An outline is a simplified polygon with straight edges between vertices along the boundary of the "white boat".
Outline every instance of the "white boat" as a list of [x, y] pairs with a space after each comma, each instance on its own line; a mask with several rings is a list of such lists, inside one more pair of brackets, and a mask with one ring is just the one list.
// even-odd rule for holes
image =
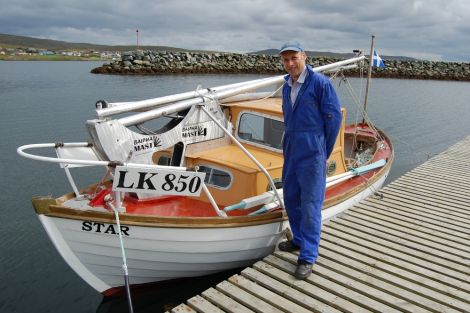
[[[268, 86], [279, 87], [285, 80], [279, 76], [141, 101], [121, 103], [97, 102], [97, 118], [86, 122], [89, 142], [54, 144], [32, 144], [18, 148], [18, 153], [24, 157], [61, 164], [71, 184], [72, 192], [58, 198], [48, 196], [33, 198], [33, 206], [51, 241], [69, 266], [84, 280], [99, 292], [109, 295], [124, 286], [123, 267], [131, 286], [188, 277], [200, 276], [249, 265], [273, 252], [276, 245], [287, 232], [288, 224], [282, 201], [281, 176], [283, 161], [281, 143], [283, 128], [281, 101], [276, 91], [268, 94], [250, 92]], [[331, 218], [381, 187], [389, 173], [393, 158], [392, 144], [385, 134], [367, 122], [345, 126], [346, 112], [343, 108], [343, 124], [328, 165], [328, 184], [322, 219]], [[85, 166], [93, 166], [107, 174], [107, 179], [79, 190], [70, 171]], [[353, 65], [364, 66], [364, 56], [320, 67], [315, 71], [340, 71]], [[57, 158], [41, 156], [28, 151], [37, 148], [50, 148], [56, 150]]]

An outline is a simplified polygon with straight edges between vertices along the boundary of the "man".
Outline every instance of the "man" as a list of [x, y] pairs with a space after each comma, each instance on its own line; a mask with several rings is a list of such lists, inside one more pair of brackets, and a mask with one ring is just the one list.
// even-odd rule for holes
[[326, 176], [326, 162], [332, 151], [342, 122], [342, 116], [338, 98], [334, 88], [327, 77], [319, 73], [314, 73], [311, 68], [306, 62], [307, 57], [302, 46], [298, 43], [286, 43], [280, 50], [281, 59], [284, 67], [288, 74], [282, 91], [284, 120], [285, 128], [283, 143], [284, 164], [282, 177], [283, 183], [284, 202], [293, 236], [293, 240], [281, 242], [278, 247], [282, 251], [292, 252], [300, 249], [295, 275], [299, 279], [304, 279], [312, 273], [312, 267], [318, 256], [321, 228], [321, 211], [325, 194]]

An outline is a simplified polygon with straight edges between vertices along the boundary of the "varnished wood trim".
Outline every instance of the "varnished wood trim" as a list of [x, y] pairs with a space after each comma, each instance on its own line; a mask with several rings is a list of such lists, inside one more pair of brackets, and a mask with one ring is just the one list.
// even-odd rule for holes
[[[151, 227], [180, 228], [216, 228], [239, 227], [251, 226], [282, 222], [287, 219], [287, 215], [281, 211], [255, 216], [242, 216], [222, 218], [218, 217], [159, 217], [147, 215], [132, 215], [124, 213], [119, 214], [121, 224]], [[53, 204], [48, 207], [48, 211], [43, 213], [37, 213], [46, 215], [51, 217], [55, 217], [78, 220], [92, 220], [97, 222], [110, 223], [115, 223], [114, 212], [83, 211], [59, 205]]]

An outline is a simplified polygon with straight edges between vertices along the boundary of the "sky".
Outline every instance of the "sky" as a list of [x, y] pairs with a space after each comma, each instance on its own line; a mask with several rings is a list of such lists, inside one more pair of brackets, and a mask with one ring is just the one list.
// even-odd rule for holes
[[375, 34], [375, 47], [380, 55], [406, 56], [429, 60], [458, 61], [470, 62], [470, 0], [325, 0], [321, 1], [309, 0], [124, 0], [117, 1], [104, 0], [0, 0], [0, 33], [66, 41], [111, 45], [137, 45], [137, 28], [140, 45], [154, 45], [193, 49], [244, 53], [274, 48], [278, 50], [285, 41], [300, 41], [306, 50], [340, 52], [350, 52], [354, 49], [360, 49], [369, 54], [371, 34]]

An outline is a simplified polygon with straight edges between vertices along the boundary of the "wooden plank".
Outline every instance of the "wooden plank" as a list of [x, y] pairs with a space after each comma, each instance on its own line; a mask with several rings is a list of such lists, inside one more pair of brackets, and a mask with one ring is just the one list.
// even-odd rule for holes
[[414, 206], [411, 204], [401, 202], [392, 197], [384, 197], [381, 199], [370, 198], [361, 202], [360, 205], [361, 205], [373, 208], [378, 213], [384, 213], [397, 218], [399, 217], [405, 220], [416, 220], [416, 221], [433, 227], [434, 226], [441, 231], [447, 230], [449, 234], [467, 239], [470, 234], [470, 222], [466, 223], [465, 219], [456, 220], [452, 219], [447, 219], [442, 215], [446, 215], [438, 211], [428, 210], [423, 206]]
[[434, 183], [426, 182], [422, 180], [415, 180], [406, 178], [402, 178], [399, 182], [400, 187], [404, 187], [413, 188], [416, 193], [431, 193], [434, 195], [445, 198], [445, 199], [460, 203], [465, 203], [469, 201], [469, 197], [467, 197], [464, 193], [468, 192], [467, 190], [463, 190], [460, 192], [454, 188], [446, 188], [442, 185]]
[[416, 232], [420, 232], [422, 234], [429, 234], [434, 238], [438, 238], [446, 241], [453, 242], [452, 246], [460, 250], [470, 252], [470, 235], [466, 239], [464, 233], [462, 238], [454, 234], [448, 234], [446, 226], [440, 226], [421, 220], [416, 216], [411, 218], [388, 210], [388, 207], [381, 204], [364, 202], [355, 206], [351, 211], [356, 213], [361, 214], [387, 222], [404, 227], [408, 229], [412, 229]]
[[213, 288], [209, 288], [202, 293], [203, 297], [225, 311], [232, 313], [248, 313], [255, 312], [251, 310], [238, 303], [234, 300]]
[[[426, 216], [451, 224], [456, 225], [461, 232], [466, 232], [466, 230], [470, 233], [466, 226], [466, 222], [470, 219], [470, 214], [463, 214], [457, 211], [447, 207], [443, 208], [428, 200], [423, 198], [425, 200], [417, 199], [415, 201], [409, 200], [413, 198], [413, 197], [406, 193], [388, 190], [387, 192], [382, 192], [383, 198], [379, 199], [375, 199], [371, 197], [364, 201], [368, 201], [383, 202], [389, 205], [396, 205], [400, 206], [400, 209], [417, 215]], [[459, 222], [463, 223], [459, 227]]]
[[[465, 184], [467, 183], [460, 180], [453, 181], [445, 179], [440, 173], [435, 173], [432, 175], [424, 175], [419, 172], [413, 172], [413, 171], [400, 178], [400, 183], [407, 182], [417, 186], [423, 187], [427, 187], [429, 189], [433, 189], [437, 192], [452, 195], [458, 198], [464, 199], [468, 199], [467, 191], [469, 191], [469, 186]], [[439, 177], [440, 179], [436, 178]]]
[[[402, 297], [406, 297], [410, 301], [422, 301], [423, 306], [431, 308], [427, 302], [434, 308], [438, 308], [440, 303], [458, 310], [470, 311], [470, 301], [469, 294], [436, 281], [416, 274], [389, 264], [384, 263], [347, 249], [338, 247], [330, 242], [322, 246], [321, 257], [316, 261], [322, 265], [342, 272], [346, 275], [350, 275], [357, 279], [363, 279], [364, 282], [373, 284], [387, 292], [394, 294], [397, 288], [406, 290], [405, 294], [398, 291]], [[443, 306], [439, 310], [447, 311]], [[418, 294], [418, 298], [415, 298], [414, 293]]]
[[[462, 160], [458, 157], [447, 157], [445, 158], [435, 159], [428, 162], [424, 163], [422, 167], [420, 165], [420, 168], [437, 168], [442, 170], [440, 171], [445, 171], [449, 173], [458, 175], [462, 175], [462, 172], [467, 172], [468, 170], [464, 171], [461, 169], [467, 169], [468, 167], [468, 161], [464, 161]], [[450, 164], [454, 166], [457, 166], [459, 168], [453, 168], [449, 167]]]
[[455, 219], [459, 217], [463, 218], [468, 219], [469, 212], [461, 202], [454, 202], [445, 198], [431, 194], [422, 193], [416, 194], [412, 189], [408, 188], [396, 187], [398, 188], [389, 189], [385, 188], [380, 190], [384, 196], [391, 195], [403, 200], [403, 202], [421, 206], [424, 208], [435, 211], [444, 212], [448, 212], [449, 218]]
[[[422, 166], [431, 165], [441, 166], [443, 171], [458, 171], [461, 167], [465, 172], [465, 170], [470, 171], [470, 166], [468, 163], [468, 154], [455, 153], [451, 154], [443, 154], [438, 157], [430, 159], [426, 162], [422, 164]], [[455, 164], [460, 166], [456, 167], [451, 167]]]
[[247, 292], [235, 285], [227, 281], [223, 281], [216, 286], [216, 289], [222, 292], [239, 303], [248, 308], [256, 312], [263, 313], [263, 312], [270, 313], [282, 313], [282, 311], [268, 303], [251, 294]]
[[457, 188], [454, 186], [446, 186], [443, 182], [427, 181], [424, 179], [405, 177], [400, 178], [400, 184], [404, 184], [414, 188], [418, 190], [423, 190], [430, 191], [438, 195], [446, 196], [449, 199], [454, 199], [460, 201], [468, 202], [470, 198], [467, 193], [470, 191], [468, 188]]
[[190, 307], [183, 303], [175, 307], [171, 310], [171, 313], [198, 313], [195, 311]]
[[[228, 279], [230, 282], [251, 293], [262, 299], [271, 305], [285, 312], [309, 313], [312, 312], [293, 302], [288, 300], [285, 296], [284, 292], [276, 293], [271, 291], [259, 284], [242, 276], [238, 275], [234, 275]], [[290, 287], [284, 285], [283, 291], [284, 290]], [[253, 279], [258, 282], [258, 279]], [[330, 310], [334, 308], [328, 308]], [[255, 270], [252, 271], [256, 272]]]
[[433, 171], [431, 166], [430, 168], [418, 168], [413, 170], [404, 176], [408, 177], [416, 177], [423, 178], [427, 180], [441, 181], [447, 185], [456, 184], [453, 186], [460, 186], [458, 187], [468, 188], [468, 184], [470, 184], [470, 179], [465, 172], [461, 172], [461, 176], [457, 176], [457, 175], [446, 172], [440, 171]]
[[[293, 276], [262, 261], [258, 261], [252, 268], [247, 268], [242, 271], [243, 276], [282, 296], [284, 298], [306, 309], [310, 312], [335, 312], [333, 313], [346, 312], [350, 313], [357, 312], [369, 312], [363, 308], [323, 289], [319, 288], [304, 281], [295, 279]], [[335, 308], [341, 308], [340, 312]]]
[[224, 311], [223, 311], [202, 297], [198, 295], [197, 295], [187, 300], [187, 304], [192, 308], [198, 312], [205, 313], [224, 313]]
[[395, 234], [398, 236], [406, 236], [411, 240], [426, 245], [434, 247], [436, 249], [462, 257], [470, 259], [470, 251], [467, 251], [466, 246], [461, 249], [463, 245], [459, 245], [452, 241], [440, 238], [435, 234], [427, 232], [423, 229], [418, 231], [404, 227], [396, 223], [389, 222], [382, 218], [373, 217], [363, 212], [358, 213], [357, 210], [350, 209], [348, 213], [348, 218], [354, 217], [364, 222], [367, 222], [374, 227], [379, 227], [388, 233]]
[[[339, 273], [366, 285], [380, 290], [387, 294], [403, 299], [420, 307], [429, 310], [439, 312], [451, 312], [458, 313], [463, 308], [470, 309], [470, 304], [461, 303], [450, 297], [444, 295], [429, 288], [405, 279], [401, 279], [396, 276], [375, 270], [375, 272], [364, 272], [357, 270], [349, 264], [345, 265], [338, 263], [337, 261], [327, 260], [320, 258], [316, 263], [334, 272]], [[439, 299], [437, 302], [432, 298]], [[394, 284], [399, 282], [399, 286]]]
[[461, 261], [467, 264], [468, 260], [464, 251], [457, 250], [444, 244], [439, 244], [438, 242], [429, 240], [425, 238], [418, 237], [409, 232], [397, 230], [390, 227], [379, 224], [382, 221], [376, 221], [363, 216], [357, 216], [351, 213], [343, 217], [343, 219], [351, 222], [357, 224], [359, 229], [366, 231], [369, 229], [373, 229], [404, 240], [415, 243], [419, 245], [426, 246], [438, 251], [448, 254], [447, 258], [453, 260]]
[[370, 198], [361, 202], [361, 203], [375, 209], [374, 210], [381, 214], [386, 214], [390, 217], [399, 218], [405, 221], [417, 223], [440, 231], [449, 235], [454, 236], [460, 239], [465, 239], [467, 244], [470, 237], [470, 230], [468, 227], [464, 227], [450, 223], [443, 217], [433, 212], [417, 210], [404, 205], [398, 201], [394, 199], [385, 198], [380, 200]]
[[465, 194], [466, 191], [459, 192], [458, 190], [450, 188], [445, 188], [437, 184], [426, 182], [426, 183], [421, 180], [415, 180], [409, 179], [405, 177], [401, 177], [399, 181], [400, 185], [404, 185], [414, 189], [416, 192], [422, 191], [426, 191], [431, 192], [435, 194], [447, 197], [449, 199], [453, 199], [457, 201], [462, 201], [466, 202], [470, 201], [470, 197]]
[[[405, 181], [401, 179], [397, 180], [383, 188], [381, 188], [385, 191], [389, 189], [395, 190], [396, 188], [406, 189], [413, 192], [418, 195], [425, 195], [438, 198], [444, 199], [448, 202], [458, 205], [462, 205], [462, 200], [455, 197], [453, 193], [449, 193], [445, 194], [440, 193], [435, 189], [421, 188], [417, 188], [416, 184]], [[468, 206], [463, 210], [468, 212]]]
[[445, 222], [460, 226], [467, 229], [466, 225], [470, 219], [470, 212], [464, 212], [462, 204], [455, 204], [448, 202], [446, 203], [445, 199], [438, 197], [431, 197], [421, 194], [420, 195], [414, 194], [409, 190], [399, 188], [382, 191], [382, 201], [391, 201], [404, 207], [411, 209], [419, 214], [426, 213], [441, 219]]
[[[338, 293], [338, 295], [367, 309], [382, 312], [427, 312], [427, 311], [403, 299], [398, 298], [346, 276], [328, 269], [318, 264], [315, 264], [313, 274], [305, 281], [312, 283], [320, 284], [321, 288]], [[294, 254], [275, 252], [275, 256], [270, 255], [263, 260], [272, 265], [287, 271], [292, 274], [295, 269], [295, 265], [291, 262], [296, 262], [297, 258]]]
[[[431, 159], [427, 162], [423, 163], [420, 167], [432, 166], [441, 167], [442, 171], [457, 172], [460, 168], [465, 169], [468, 171], [469, 166], [468, 161], [467, 163], [465, 159], [469, 157], [467, 155], [463, 156], [463, 158], [457, 154], [451, 155], [447, 154], [447, 155], [442, 154], [439, 158], [435, 158]], [[458, 168], [448, 166], [451, 165], [458, 165]]]
[[[458, 163], [447, 163], [446, 159], [438, 159], [427, 162], [424, 163], [412, 170], [417, 170], [437, 172], [454, 176], [454, 175], [459, 177], [466, 178], [465, 173], [469, 172], [470, 168], [468, 164], [462, 166], [460, 163], [463, 163], [457, 158], [452, 158]], [[450, 165], [453, 166], [458, 165], [455, 167], [450, 167]]]
[[424, 261], [433, 263], [453, 269], [465, 275], [470, 271], [468, 264], [468, 261], [462, 258], [459, 259], [451, 258], [444, 252], [436, 250], [431, 247], [423, 246], [395, 236], [387, 234], [383, 232], [372, 229], [366, 229], [357, 228], [357, 224], [344, 220], [335, 220], [334, 222], [328, 223], [327, 227], [335, 234], [339, 232], [368, 241], [375, 244], [389, 248], [399, 253], [403, 253]]
[[427, 277], [431, 279], [439, 280], [444, 283], [470, 293], [470, 279], [468, 275], [463, 275], [459, 272], [436, 263], [432, 263], [422, 259], [417, 258], [411, 255], [403, 254], [388, 247], [379, 245], [368, 241], [358, 237], [355, 237], [325, 228], [322, 232], [322, 240], [328, 241], [361, 254], [368, 256], [389, 264], [394, 265]]

